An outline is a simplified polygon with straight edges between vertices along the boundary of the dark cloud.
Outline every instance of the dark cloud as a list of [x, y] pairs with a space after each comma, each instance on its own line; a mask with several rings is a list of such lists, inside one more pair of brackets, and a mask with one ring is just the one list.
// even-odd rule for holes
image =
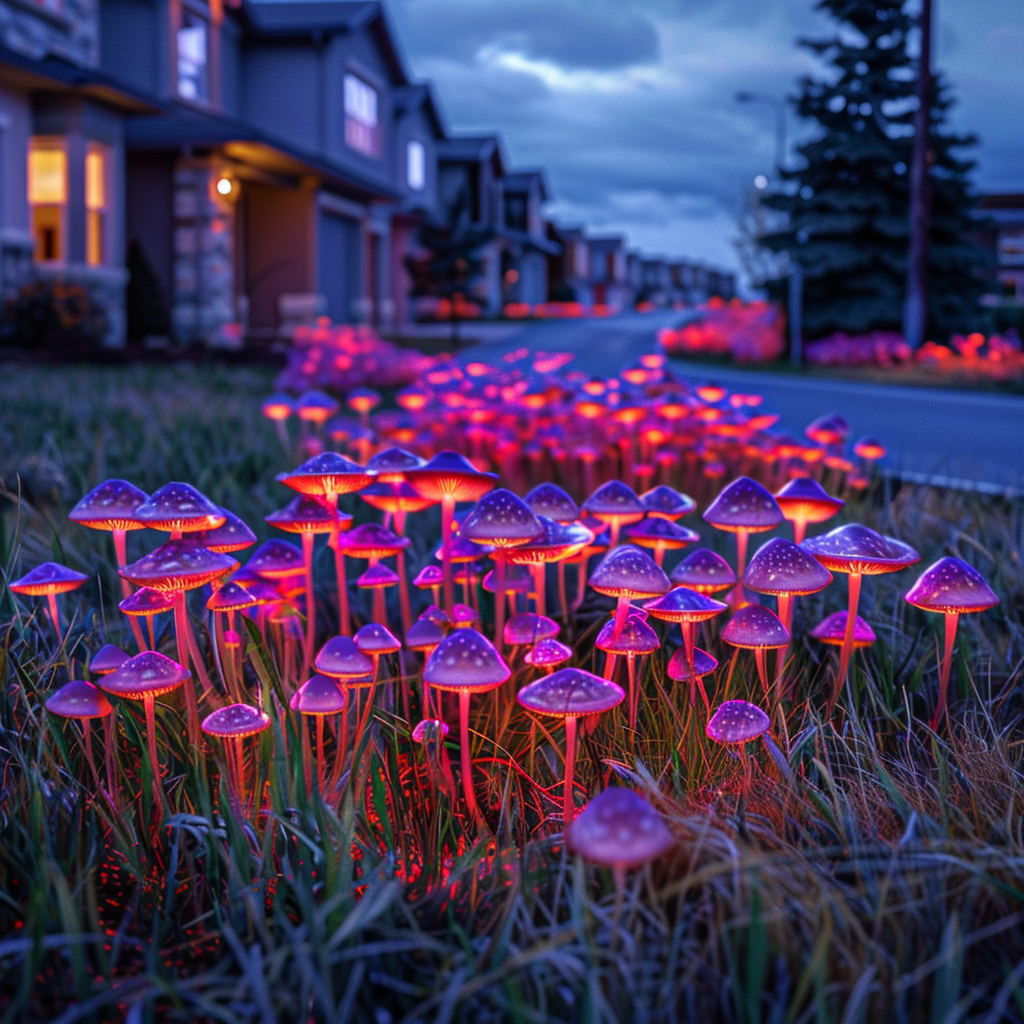
[[[634, 244], [670, 255], [686, 255], [735, 264], [735, 216], [756, 174], [770, 172], [774, 162], [775, 111], [767, 104], [737, 105], [734, 94], [742, 89], [781, 98], [793, 92], [799, 76], [817, 70], [812, 58], [794, 45], [796, 37], [830, 34], [833, 29], [816, 11], [812, 0], [477, 0], [393, 0], [389, 9], [414, 73], [433, 81], [453, 130], [501, 132], [514, 164], [545, 166], [556, 200], [552, 209], [561, 218], [589, 224], [596, 230], [626, 231]], [[978, 183], [982, 188], [1024, 188], [1024, 95], [1019, 74], [1024, 62], [1024, 10], [1020, 0], [942, 0], [936, 57], [960, 100], [954, 112], [955, 127], [980, 135]], [[788, 116], [790, 144], [808, 131]]]

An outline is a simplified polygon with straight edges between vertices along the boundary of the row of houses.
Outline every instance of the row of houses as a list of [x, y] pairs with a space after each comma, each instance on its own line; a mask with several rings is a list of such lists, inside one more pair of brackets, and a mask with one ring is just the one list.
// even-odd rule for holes
[[9, 298], [28, 281], [51, 278], [81, 283], [107, 308], [111, 344], [132, 336], [166, 334], [182, 342], [277, 334], [291, 322], [322, 313], [339, 322], [370, 322], [383, 328], [407, 322], [417, 314], [406, 264], [424, 222], [445, 222], [457, 210], [488, 234], [474, 297], [488, 314], [498, 314], [509, 303], [538, 303], [553, 299], [624, 307], [640, 299], [657, 303], [686, 302], [735, 291], [732, 276], [685, 264], [642, 259], [619, 237], [590, 237], [580, 228], [563, 228], [543, 216], [550, 195], [543, 171], [510, 167], [499, 136], [460, 137], [448, 131], [431, 86], [410, 79], [381, 3], [351, 0], [0, 0], [0, 293]]

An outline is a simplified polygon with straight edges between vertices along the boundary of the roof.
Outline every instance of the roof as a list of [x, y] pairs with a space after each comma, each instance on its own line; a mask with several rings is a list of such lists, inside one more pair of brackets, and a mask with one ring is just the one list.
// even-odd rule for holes
[[540, 169], [527, 169], [529, 170], [512, 171], [508, 172], [501, 181], [504, 192], [528, 190], [535, 181], [539, 184], [540, 196], [542, 202], [548, 201], [551, 197], [548, 189], [544, 172]]
[[624, 236], [602, 236], [600, 237], [590, 237], [586, 239], [589, 245], [598, 248], [622, 248], [624, 245]]
[[525, 232], [507, 228], [502, 228], [499, 233], [500, 237], [508, 241], [528, 249], [535, 249], [547, 255], [556, 256], [562, 252], [562, 247], [560, 243], [544, 235], [540, 236]]
[[243, 8], [243, 15], [249, 34], [258, 38], [270, 40], [318, 39], [335, 34], [355, 32], [368, 29], [376, 34], [382, 50], [396, 83], [403, 85], [409, 81], [382, 4], [365, 0], [247, 0]]
[[496, 135], [470, 136], [449, 138], [441, 141], [438, 147], [439, 158], [443, 161], [462, 162], [484, 162], [493, 158], [497, 159], [500, 173], [504, 175], [505, 161], [503, 155], [500, 137]]
[[72, 91], [131, 113], [156, 113], [163, 109], [158, 101], [120, 82], [100, 70], [81, 66], [51, 54], [38, 60], [0, 44], [0, 79], [12, 80], [25, 87], [58, 91]]
[[174, 104], [166, 115], [130, 118], [125, 125], [126, 142], [134, 150], [144, 150], [219, 147], [229, 156], [274, 174], [294, 178], [309, 175], [319, 176], [327, 185], [363, 200], [400, 198], [390, 186], [374, 180], [349, 167], [339, 165], [320, 155], [308, 152], [264, 132], [247, 122], [221, 114], [201, 110], [182, 104]]
[[418, 109], [424, 109], [432, 123], [438, 139], [444, 139], [446, 135], [445, 125], [434, 95], [433, 90], [429, 83], [418, 83], [399, 87], [394, 90], [394, 109], [396, 114]]

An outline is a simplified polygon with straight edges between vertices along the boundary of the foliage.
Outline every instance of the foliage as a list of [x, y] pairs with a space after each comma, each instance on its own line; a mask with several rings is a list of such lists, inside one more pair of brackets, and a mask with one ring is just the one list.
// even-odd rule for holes
[[[581, 741], [577, 771], [587, 792], [620, 780], [653, 798], [681, 841], [674, 855], [631, 877], [620, 909], [609, 876], [567, 855], [549, 818], [561, 780], [560, 730], [535, 734], [507, 691], [475, 701], [473, 745], [489, 828], [484, 837], [436, 790], [394, 704], [381, 703], [361, 757], [330, 802], [305, 784], [302, 748], [294, 716], [282, 714], [257, 748], [269, 810], [252, 822], [239, 818], [223, 795], [219, 749], [188, 750], [179, 700], [161, 699], [156, 719], [172, 813], [154, 832], [139, 708], [126, 701], [119, 706], [118, 762], [130, 800], [117, 815], [97, 796], [73, 724], [59, 724], [40, 709], [46, 694], [103, 641], [129, 642], [119, 617], [99, 614], [81, 591], [67, 596], [68, 653], [53, 652], [50, 629], [29, 604], [5, 592], [0, 705], [0, 1010], [4, 1021], [466, 1021], [908, 1021], [1024, 1021], [1024, 864], [1020, 665], [1024, 652], [1021, 508], [907, 487], [885, 502], [876, 491], [850, 509], [849, 518], [915, 541], [926, 561], [944, 552], [976, 560], [1004, 601], [999, 611], [965, 618], [955, 678], [961, 696], [949, 730], [933, 735], [919, 721], [934, 699], [937, 622], [902, 601], [903, 581], [883, 576], [865, 588], [866, 612], [879, 628], [879, 646], [859, 659], [843, 712], [832, 724], [817, 717], [830, 668], [828, 655], [803, 641], [793, 647], [794, 696], [783, 745], [798, 781], [787, 786], [763, 756], [745, 796], [740, 762], [705, 740], [702, 719], [665, 677], [662, 654], [642, 667], [641, 732], [634, 737], [613, 714]], [[0, 457], [7, 490], [0, 555], [8, 578], [50, 549], [114, 587], [108, 537], [68, 524], [65, 513], [87, 485], [121, 474], [150, 489], [169, 479], [190, 480], [268, 535], [260, 516], [287, 496], [269, 481], [283, 466], [276, 439], [258, 411], [270, 379], [255, 372], [130, 370], [7, 373], [0, 380]], [[758, 683], [747, 651], [717, 675], [715, 699], [751, 694]], [[259, 669], [281, 699], [273, 654], [252, 637], [247, 650], [252, 689]], [[797, 633], [841, 601], [834, 589], [799, 602]], [[26, 486], [19, 506], [15, 468], [50, 464], [61, 472]], [[582, 615], [575, 635], [582, 665], [590, 664], [590, 617]], [[430, 557], [437, 534], [416, 537], [416, 558]], [[707, 543], [726, 548], [702, 523]]]
[[681, 357], [707, 355], [728, 357], [739, 363], [769, 363], [778, 359], [786, 348], [782, 333], [783, 320], [777, 307], [761, 301], [744, 303], [736, 298], [727, 303], [720, 299], [713, 299], [701, 308], [697, 318], [675, 329], [666, 328], [659, 332], [658, 341], [667, 355]]
[[[801, 45], [828, 63], [831, 75], [801, 79], [795, 105], [799, 116], [816, 123], [819, 131], [799, 149], [804, 166], [782, 173], [783, 186], [764, 198], [765, 205], [786, 215], [786, 227], [767, 231], [762, 244], [799, 262], [804, 272], [804, 325], [808, 337], [820, 337], [838, 330], [854, 333], [900, 329], [907, 268], [909, 184], [915, 101], [915, 69], [909, 46], [916, 20], [906, 0], [821, 0], [818, 6], [840, 23], [833, 38], [801, 41]], [[944, 340], [953, 332], [975, 328], [987, 257], [970, 239], [978, 227], [970, 215], [974, 201], [969, 181], [974, 162], [958, 155], [975, 144], [975, 137], [952, 134], [946, 124], [953, 101], [947, 84], [936, 74], [931, 109], [931, 207], [928, 309], [929, 335]]]
[[35, 353], [50, 353], [73, 357], [90, 353], [102, 344], [108, 329], [107, 314], [83, 285], [55, 279], [34, 281], [22, 286], [15, 297], [7, 301], [0, 327], [0, 343]]

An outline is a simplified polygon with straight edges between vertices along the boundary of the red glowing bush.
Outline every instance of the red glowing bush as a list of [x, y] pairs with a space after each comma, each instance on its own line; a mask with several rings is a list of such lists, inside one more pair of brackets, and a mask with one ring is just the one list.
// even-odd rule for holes
[[675, 329], [667, 328], [659, 332], [659, 342], [667, 355], [682, 357], [698, 355], [727, 356], [738, 362], [768, 363], [780, 357], [784, 351], [783, 320], [780, 310], [768, 303], [758, 301], [747, 303], [734, 299], [726, 303], [723, 299], [714, 298], [701, 308], [699, 319]]

